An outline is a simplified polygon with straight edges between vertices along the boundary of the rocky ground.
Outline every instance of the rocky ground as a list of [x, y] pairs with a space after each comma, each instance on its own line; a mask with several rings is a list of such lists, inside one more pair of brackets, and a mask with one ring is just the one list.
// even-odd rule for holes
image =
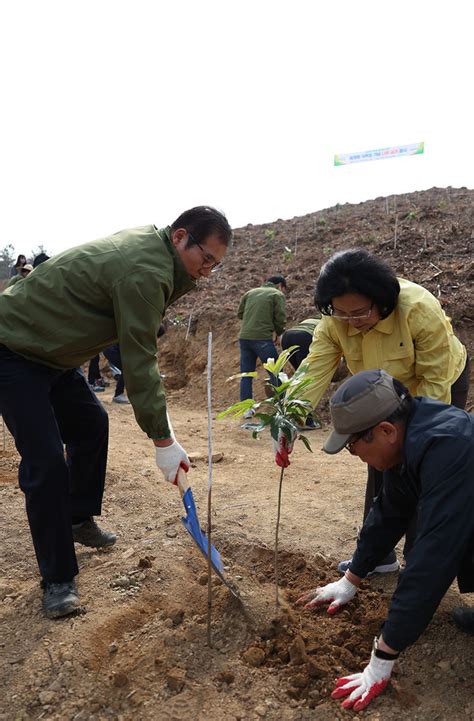
[[[182, 507], [176, 488], [163, 482], [155, 467], [153, 448], [136, 425], [131, 407], [111, 405], [112, 387], [101, 396], [111, 419], [111, 440], [103, 525], [118, 532], [117, 546], [103, 553], [76, 546], [81, 572], [77, 580], [83, 605], [80, 615], [52, 622], [43, 618], [37, 572], [20, 490], [16, 481], [18, 459], [7, 432], [0, 440], [0, 568], [0, 720], [33, 719], [200, 719], [334, 720], [353, 716], [328, 697], [337, 676], [362, 669], [369, 657], [372, 640], [384, 618], [397, 576], [366, 580], [353, 604], [332, 618], [323, 610], [306, 612], [294, 602], [306, 590], [337, 577], [336, 562], [351, 555], [361, 517], [365, 480], [364, 465], [345, 453], [333, 458], [319, 452], [329, 427], [310, 433], [314, 454], [298, 446], [284, 480], [279, 562], [279, 608], [275, 602], [273, 548], [279, 475], [268, 438], [255, 441], [235, 421], [213, 421], [213, 541], [223, 555], [226, 576], [241, 594], [238, 600], [213, 577], [209, 647], [207, 565], [180, 523]], [[312, 314], [311, 293], [320, 263], [334, 250], [361, 243], [387, 256], [400, 274], [423, 283], [439, 296], [472, 354], [474, 309], [472, 302], [472, 190], [435, 189], [420, 193], [336, 208], [301, 218], [237, 230], [235, 247], [211, 282], [170, 310], [168, 332], [160, 342], [160, 359], [176, 435], [194, 458], [190, 477], [202, 522], [206, 519], [207, 465], [206, 362], [208, 329], [213, 331], [213, 416], [237, 398], [237, 386], [224, 380], [238, 369], [236, 306], [240, 293], [276, 271], [287, 276], [291, 290], [287, 305], [290, 322]], [[449, 618], [453, 607], [462, 603], [474, 604], [474, 595], [461, 597], [453, 584], [423, 637], [400, 657], [390, 688], [363, 713], [367, 719], [399, 720], [474, 719], [474, 651], [472, 639], [458, 631]]]

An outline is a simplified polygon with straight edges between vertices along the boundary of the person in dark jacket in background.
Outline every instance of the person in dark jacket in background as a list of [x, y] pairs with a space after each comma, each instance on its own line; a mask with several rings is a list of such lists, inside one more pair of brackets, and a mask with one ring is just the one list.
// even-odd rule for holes
[[[282, 276], [276, 275], [271, 277], [261, 286], [247, 291], [240, 299], [237, 315], [242, 322], [239, 338], [240, 352], [240, 373], [254, 372], [258, 358], [263, 364], [270, 357], [276, 359], [278, 354], [275, 344], [284, 329], [286, 321], [285, 307], [286, 279]], [[240, 387], [240, 401], [253, 398], [251, 377], [241, 378]], [[269, 374], [270, 383], [276, 386], [276, 380], [273, 375]], [[251, 410], [243, 415], [248, 418], [253, 414]]]
[[74, 541], [93, 548], [113, 545], [117, 536], [100, 528], [93, 518], [101, 514], [108, 449], [108, 415], [89, 385], [79, 366], [108, 346], [119, 341], [128, 395], [139, 425], [152, 441], [156, 463], [167, 481], [175, 482], [180, 466], [189, 471], [189, 457], [175, 438], [167, 412], [166, 399], [156, 356], [156, 336], [166, 308], [195, 287], [198, 278], [207, 277], [222, 260], [233, 235], [226, 217], [214, 208], [202, 205], [183, 212], [171, 226], [159, 229], [152, 224], [125, 230], [62, 252], [36, 267], [29, 278], [0, 294], [0, 411], [21, 456], [18, 481], [25, 496], [27, 514], [43, 586], [43, 609], [50, 619], [75, 612], [81, 606], [74, 579], [78, 572]]
[[50, 259], [50, 256], [43, 252], [40, 252], [34, 259], [33, 263], [33, 267], [35, 268], [42, 263]]
[[[327, 453], [334, 454], [345, 449], [384, 473], [382, 490], [375, 500], [362, 528], [355, 553], [344, 576], [338, 581], [310, 591], [298, 600], [309, 608], [329, 603], [328, 613], [333, 614], [353, 598], [361, 581], [400, 539], [417, 511], [416, 536], [393, 595], [381, 636], [375, 641], [370, 662], [364, 671], [338, 680], [332, 698], [348, 697], [343, 703], [343, 707], [361, 710], [389, 684], [393, 666], [400, 652], [416, 641], [429, 624], [444, 595], [457, 576], [460, 593], [474, 592], [474, 416], [456, 407], [423, 397], [412, 397], [406, 387], [383, 370], [361, 371], [343, 383], [332, 397], [330, 407], [334, 430], [323, 447]], [[474, 633], [474, 611], [466, 606], [454, 611], [454, 620], [464, 630]]]
[[[286, 350], [293, 346], [299, 346], [290, 356], [289, 361], [296, 372], [308, 354], [310, 346], [312, 342], [315, 329], [320, 319], [314, 318], [303, 319], [297, 326], [285, 330], [281, 337], [281, 346], [282, 350]], [[310, 412], [306, 418], [304, 429], [308, 430], [320, 428], [320, 424], [315, 422], [312, 414]]]

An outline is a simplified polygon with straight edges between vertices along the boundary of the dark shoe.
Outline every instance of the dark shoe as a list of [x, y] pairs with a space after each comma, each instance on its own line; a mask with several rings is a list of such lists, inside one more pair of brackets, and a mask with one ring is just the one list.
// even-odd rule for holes
[[312, 416], [309, 415], [306, 419], [305, 424], [303, 427], [303, 430], [310, 430], [321, 429], [322, 427], [320, 422], [319, 421], [315, 421]]
[[43, 580], [41, 584], [43, 588], [43, 608], [48, 618], [56, 618], [68, 615], [77, 611], [80, 607], [80, 601], [74, 581], [60, 583], [48, 582]]
[[89, 547], [98, 548], [106, 547], [114, 545], [117, 539], [115, 534], [102, 530], [96, 523], [93, 518], [91, 518], [81, 523], [72, 525], [73, 539], [76, 542]]
[[474, 634], [474, 608], [466, 607], [459, 607], [454, 609], [452, 616], [455, 623], [461, 630], [470, 634]]

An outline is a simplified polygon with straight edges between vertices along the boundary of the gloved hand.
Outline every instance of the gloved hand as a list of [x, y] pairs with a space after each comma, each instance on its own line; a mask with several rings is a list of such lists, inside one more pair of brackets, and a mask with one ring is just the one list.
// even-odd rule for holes
[[337, 699], [348, 696], [348, 698], [341, 704], [343, 708], [359, 711], [363, 709], [377, 696], [381, 694], [389, 682], [395, 660], [386, 660], [379, 658], [375, 655], [376, 651], [375, 646], [372, 652], [370, 661], [362, 673], [357, 673], [338, 679], [336, 683], [336, 687], [330, 697]]
[[305, 608], [313, 608], [330, 602], [328, 609], [328, 613], [332, 615], [341, 607], [349, 602], [355, 595], [357, 591], [357, 586], [352, 583], [344, 576], [340, 580], [312, 590], [305, 594], [297, 600], [298, 605], [303, 603]]
[[190, 461], [186, 452], [182, 446], [177, 441], [173, 439], [172, 444], [167, 446], [156, 446], [156, 463], [158, 467], [162, 472], [166, 480], [174, 484], [179, 467], [182, 466], [186, 472], [189, 470]]
[[281, 431], [278, 436], [278, 442], [273, 439], [273, 447], [275, 454], [275, 461], [278, 466], [282, 468], [286, 468], [290, 465], [289, 456], [293, 450], [294, 442], [296, 439], [296, 433], [292, 433], [292, 438], [289, 442], [287, 438]]

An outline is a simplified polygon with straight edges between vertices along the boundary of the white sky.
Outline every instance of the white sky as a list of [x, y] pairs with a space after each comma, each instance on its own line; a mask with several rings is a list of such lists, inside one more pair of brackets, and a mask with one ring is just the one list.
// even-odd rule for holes
[[[238, 0], [6, 0], [0, 4], [0, 203], [0, 247], [9, 242], [26, 254], [42, 243], [50, 253], [135, 225], [171, 223], [182, 210], [197, 204], [211, 204], [223, 209], [233, 227], [302, 215], [331, 205], [438, 186], [473, 187], [473, 20], [469, 2], [353, 0]], [[425, 141], [425, 155], [334, 168], [333, 154], [418, 142]]]

